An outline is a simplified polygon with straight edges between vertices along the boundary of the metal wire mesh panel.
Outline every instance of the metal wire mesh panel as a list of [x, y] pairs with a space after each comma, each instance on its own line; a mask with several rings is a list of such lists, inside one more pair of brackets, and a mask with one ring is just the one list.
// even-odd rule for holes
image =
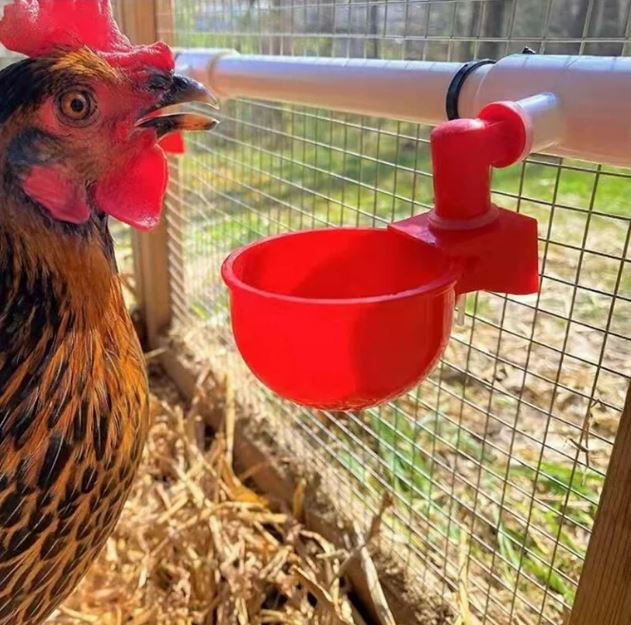
[[[542, 284], [539, 295], [516, 298], [481, 292], [468, 300], [463, 324], [456, 327], [442, 362], [419, 388], [385, 407], [360, 413], [332, 414], [301, 410], [268, 396], [266, 409], [276, 417], [277, 436], [295, 450], [298, 431], [303, 452], [315, 466], [337, 466], [349, 510], [374, 510], [384, 492], [391, 492], [395, 503], [380, 545], [435, 590], [459, 613], [467, 602], [480, 623], [559, 623], [572, 604], [631, 372], [627, 357], [631, 332], [630, 172], [536, 155], [524, 164], [497, 172], [493, 181], [496, 202], [539, 219]], [[203, 327], [207, 341], [232, 346], [225, 292], [217, 268], [229, 250], [260, 237], [289, 230], [332, 225], [381, 225], [428, 209], [432, 199], [429, 129], [417, 125], [241, 99], [223, 105], [221, 126], [212, 136], [188, 138], [188, 153], [181, 161], [179, 184], [169, 191], [169, 220], [174, 310], [180, 330]], [[628, 47], [630, 0], [177, 0], [174, 33], [163, 33], [182, 47], [227, 47], [246, 53], [443, 60], [497, 57], [529, 47], [540, 53], [625, 55]]]

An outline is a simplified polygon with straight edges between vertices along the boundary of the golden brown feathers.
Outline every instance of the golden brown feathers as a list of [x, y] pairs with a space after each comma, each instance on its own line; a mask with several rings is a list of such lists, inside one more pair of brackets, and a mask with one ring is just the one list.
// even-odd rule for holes
[[82, 236], [0, 223], [0, 625], [36, 625], [73, 589], [106, 539], [118, 517], [132, 481], [147, 431], [146, 381], [142, 354], [123, 301], [119, 281], [113, 266], [107, 232], [96, 218]]

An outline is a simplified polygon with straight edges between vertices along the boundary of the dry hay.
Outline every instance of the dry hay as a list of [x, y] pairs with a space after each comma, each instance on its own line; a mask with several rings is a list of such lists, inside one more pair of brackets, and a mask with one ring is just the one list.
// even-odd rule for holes
[[287, 512], [271, 510], [266, 500], [246, 486], [233, 471], [230, 457], [232, 445], [228, 437], [220, 433], [205, 451], [198, 446], [204, 430], [194, 426], [197, 415], [183, 409], [174, 390], [161, 381], [159, 395], [153, 395], [151, 405], [154, 423], [137, 482], [113, 537], [77, 591], [50, 620], [48, 625], [76, 625], [88, 623], [103, 625], [237, 625], [272, 623], [294, 625], [358, 625], [364, 622], [351, 605], [345, 593], [342, 571], [350, 554], [338, 551], [318, 534], [308, 531]]

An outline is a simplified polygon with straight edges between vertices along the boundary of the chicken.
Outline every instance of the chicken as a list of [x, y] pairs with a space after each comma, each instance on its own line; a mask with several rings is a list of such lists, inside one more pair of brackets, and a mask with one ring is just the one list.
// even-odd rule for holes
[[216, 122], [204, 113], [169, 112], [172, 105], [195, 101], [214, 105], [214, 99], [202, 85], [174, 74], [174, 56], [165, 44], [134, 48], [114, 24], [107, 0], [17, 0], [6, 8], [0, 27], [0, 42], [28, 56], [0, 72], [0, 463], [0, 625], [35, 625], [42, 622], [78, 583], [112, 531], [134, 479], [148, 429], [147, 381], [142, 353], [123, 299], [107, 222], [110, 215], [144, 231], [157, 224], [167, 183], [166, 157], [158, 142], [174, 131], [211, 129]]

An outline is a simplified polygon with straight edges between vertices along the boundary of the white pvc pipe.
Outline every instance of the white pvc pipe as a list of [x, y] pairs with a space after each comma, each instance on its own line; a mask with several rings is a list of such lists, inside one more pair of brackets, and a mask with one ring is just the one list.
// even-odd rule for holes
[[454, 75], [463, 64], [452, 63], [382, 61], [355, 59], [257, 56], [210, 50], [189, 50], [178, 55], [177, 71], [188, 75], [209, 86], [215, 95], [225, 99], [244, 97], [325, 108], [338, 111], [432, 124], [438, 123], [445, 118], [445, 94]]
[[[462, 117], [475, 117], [486, 104], [503, 100], [518, 101], [532, 121], [532, 150], [620, 166], [631, 166], [631, 58], [561, 56], [524, 54], [509, 56], [492, 65], [483, 65], [467, 77], [459, 98], [459, 112]], [[232, 51], [204, 50], [181, 50], [177, 60], [177, 70], [201, 81], [221, 98], [245, 97], [325, 108], [333, 110], [435, 125], [446, 120], [446, 92], [461, 63], [363, 60], [353, 59], [240, 55]]]
[[554, 93], [542, 93], [514, 102], [526, 123], [528, 135], [528, 143], [523, 157], [526, 157], [529, 153], [545, 151], [563, 143], [566, 132], [565, 119], [559, 98]]
[[552, 55], [512, 55], [503, 59], [494, 65], [479, 68], [481, 80], [466, 82], [462, 91], [459, 110], [462, 117], [475, 116], [483, 105], [499, 100], [517, 100], [541, 93], [555, 94], [559, 102], [561, 114], [559, 118], [559, 143], [542, 151], [547, 153], [618, 166], [631, 167], [631, 57], [558, 56]]

